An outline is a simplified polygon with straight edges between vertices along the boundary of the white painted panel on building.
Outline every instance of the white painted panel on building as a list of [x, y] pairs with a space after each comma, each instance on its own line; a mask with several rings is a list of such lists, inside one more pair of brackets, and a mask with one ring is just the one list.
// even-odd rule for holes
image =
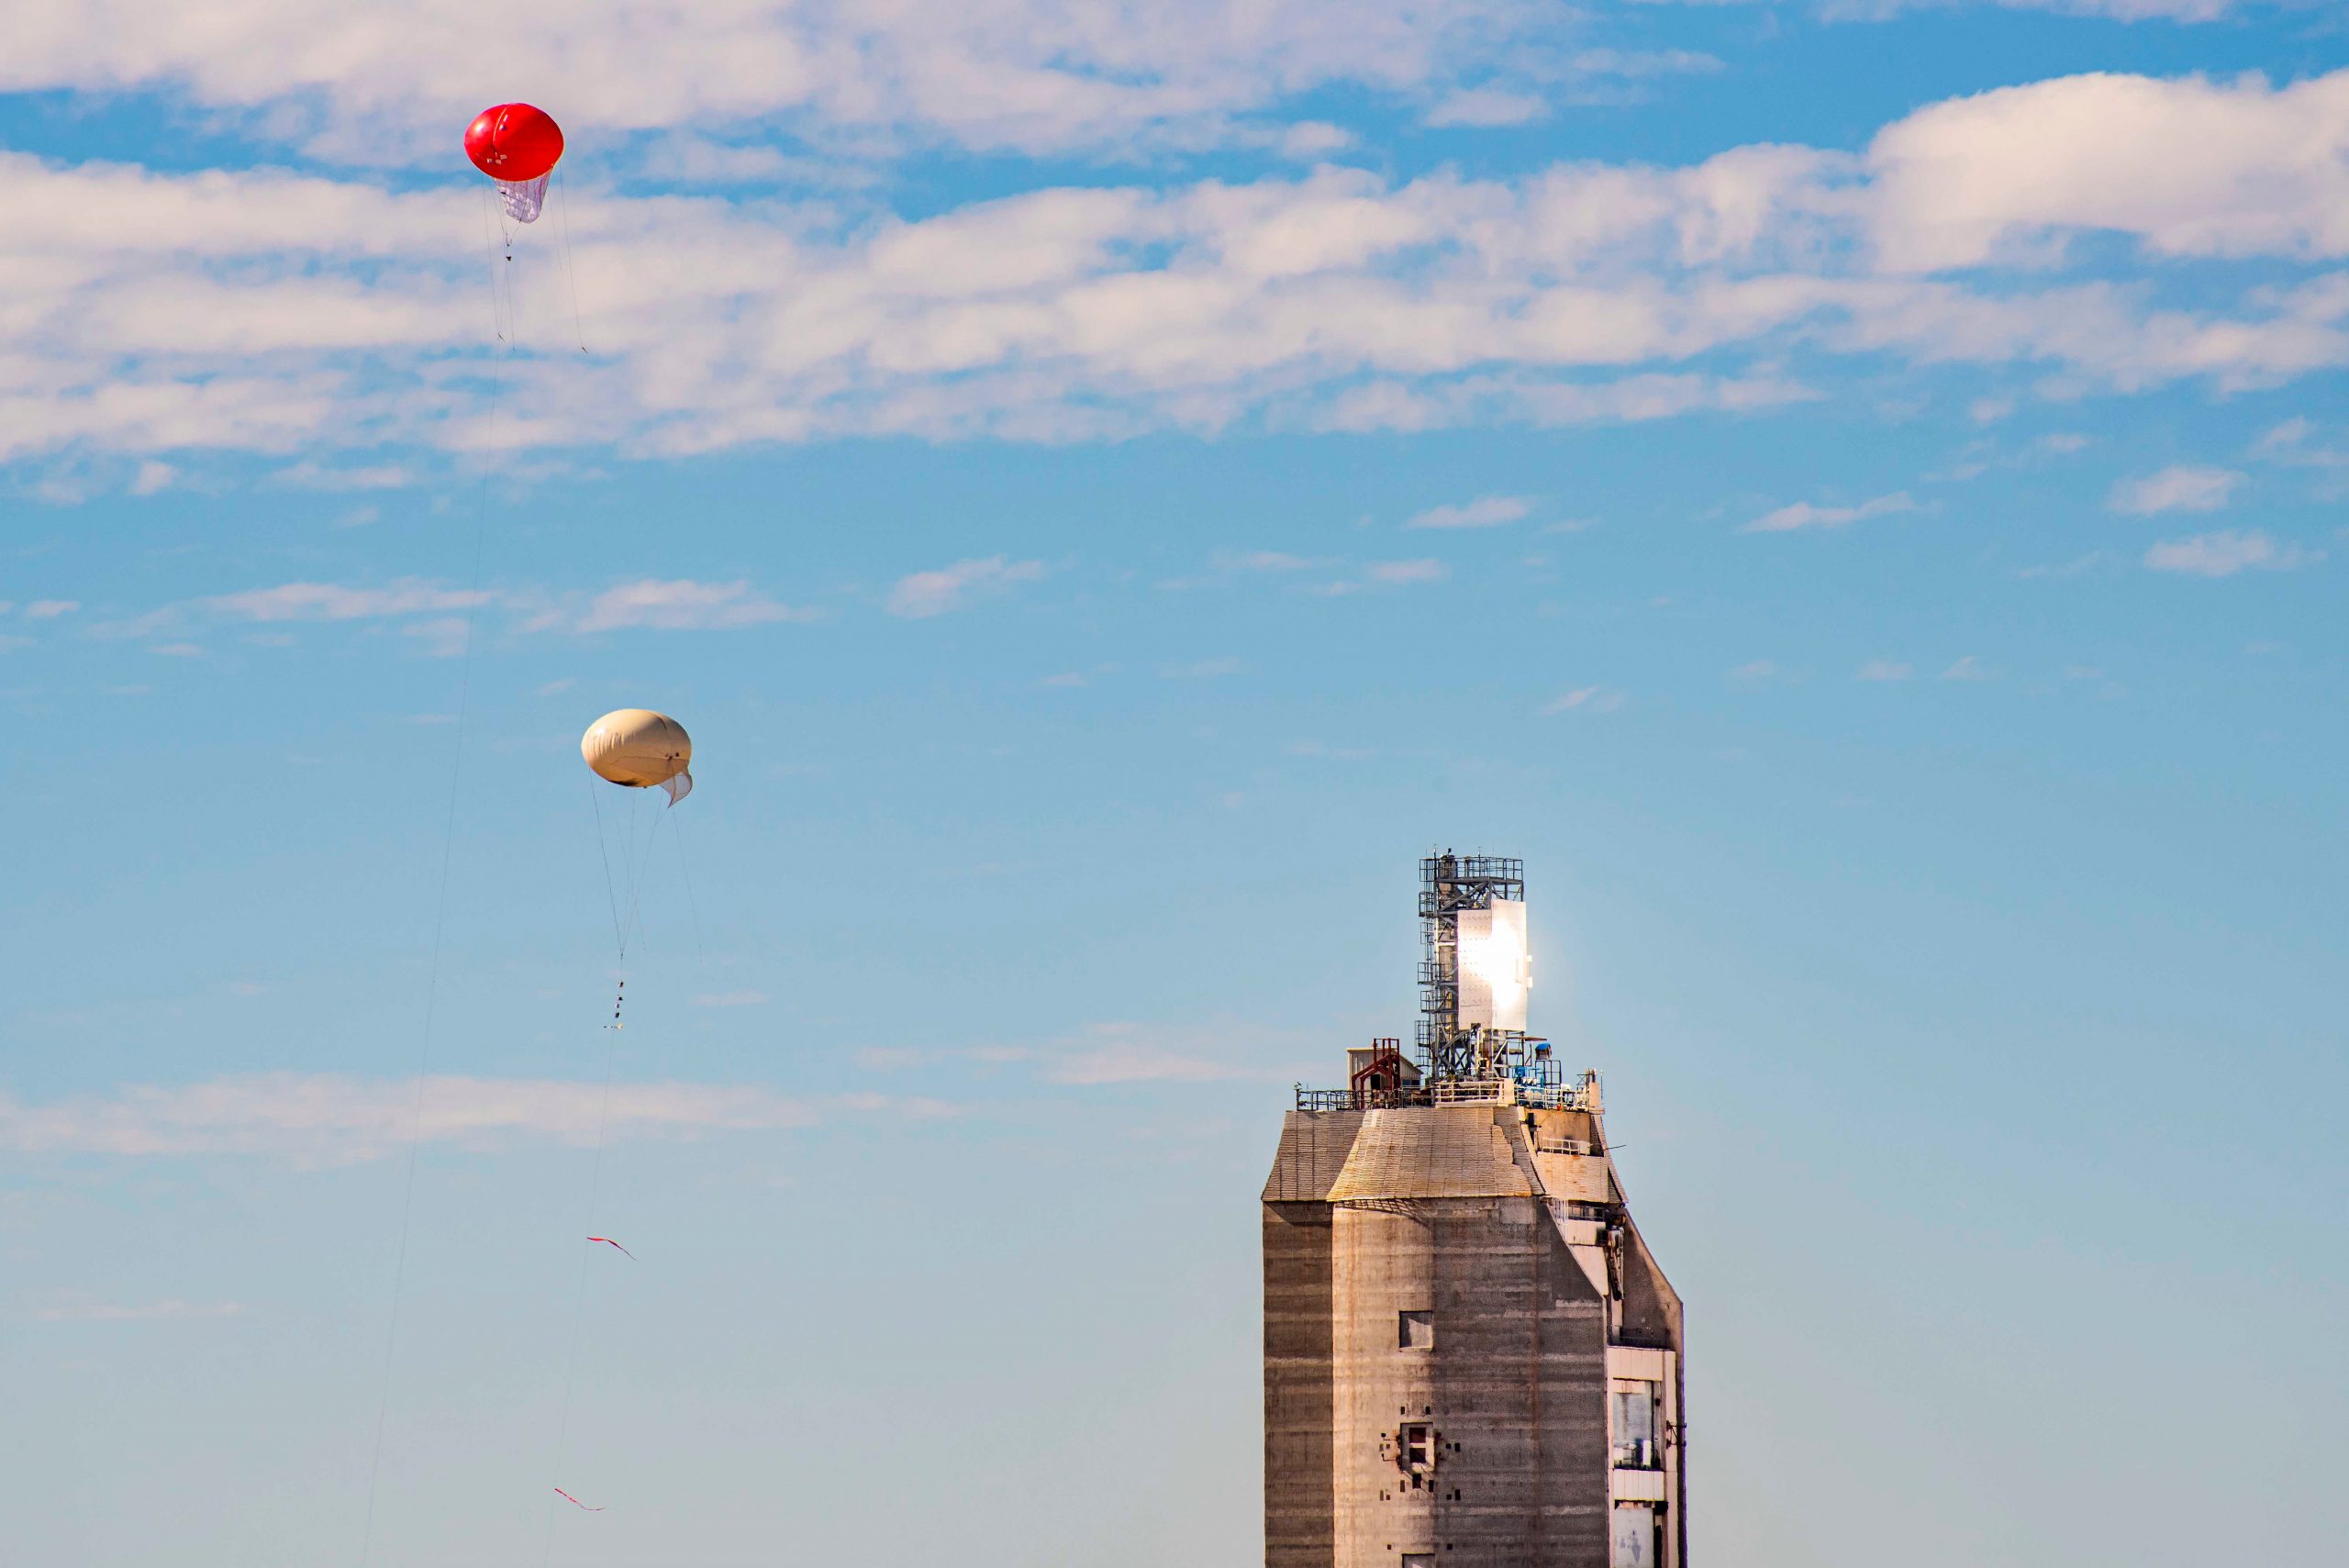
[[1662, 1383], [1669, 1380], [1669, 1362], [1672, 1352], [1662, 1350], [1625, 1346], [1609, 1346], [1607, 1351], [1607, 1370], [1609, 1377]]
[[1663, 1502], [1666, 1500], [1665, 1492], [1666, 1476], [1664, 1471], [1620, 1469], [1612, 1472], [1612, 1492], [1616, 1501]]
[[1603, 1297], [1610, 1296], [1608, 1262], [1605, 1249], [1596, 1246], [1569, 1245], [1569, 1252], [1580, 1265], [1596, 1291]]
[[1553, 1214], [1564, 1239], [1569, 1246], [1598, 1246], [1602, 1244], [1601, 1235], [1604, 1226], [1602, 1221], [1571, 1218], [1561, 1213], [1562, 1205], [1553, 1207]]
[[1526, 906], [1522, 901], [1497, 900], [1487, 909], [1461, 911], [1456, 917], [1460, 1024], [1522, 1033], [1527, 1028], [1530, 973]]
[[1645, 1505], [1620, 1506], [1613, 1510], [1610, 1562], [1613, 1568], [1654, 1568], [1656, 1535], [1653, 1510]]

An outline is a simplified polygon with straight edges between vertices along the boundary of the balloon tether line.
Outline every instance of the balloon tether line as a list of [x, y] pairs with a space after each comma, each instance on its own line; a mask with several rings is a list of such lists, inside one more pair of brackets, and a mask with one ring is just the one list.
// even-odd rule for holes
[[[591, 1248], [584, 1242], [580, 1244], [580, 1263], [576, 1281], [562, 1401], [552, 1469], [559, 1482], [567, 1456], [567, 1439], [582, 1327]], [[607, 1045], [605, 1079], [599, 1099], [584, 1230], [591, 1233], [598, 1228], [596, 1218], [599, 1207], [601, 1168], [606, 1149], [609, 1103], [616, 1076], [618, 1042], [616, 1038]], [[546, 1507], [541, 1567], [551, 1561], [555, 1512], [551, 1498]]]
[[437, 988], [443, 947], [447, 897], [453, 859], [453, 836], [461, 787], [464, 734], [468, 712], [474, 626], [488, 516], [484, 478], [477, 519], [472, 592], [468, 595], [448, 809], [444, 825], [443, 855], [437, 892], [424, 1017], [417, 1050], [406, 1162], [395, 1252], [395, 1276], [370, 1469], [360, 1563], [364, 1568], [372, 1557], [372, 1540], [410, 1238], [433, 1031], [437, 1010]]
[[[488, 273], [492, 295], [494, 335], [497, 342], [512, 350], [513, 339], [509, 332], [508, 317], [512, 315], [507, 295], [510, 292], [510, 280], [495, 263], [494, 257]], [[494, 253], [500, 246], [500, 228], [491, 216], [491, 199], [488, 186], [483, 186], [480, 198], [485, 239]]]
[[574, 330], [582, 355], [589, 355], [590, 351], [584, 342], [584, 328], [579, 303], [573, 250], [568, 235], [567, 212], [567, 183], [559, 167], [554, 172], [554, 190], [559, 250], [574, 316]]

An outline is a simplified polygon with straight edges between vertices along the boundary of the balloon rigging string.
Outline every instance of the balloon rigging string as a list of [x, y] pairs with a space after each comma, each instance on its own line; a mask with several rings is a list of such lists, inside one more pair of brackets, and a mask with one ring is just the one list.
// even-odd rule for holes
[[460, 795], [476, 616], [489, 511], [484, 479], [475, 531], [472, 590], [467, 595], [448, 805], [444, 824], [443, 851], [435, 900], [433, 929], [422, 1028], [417, 1046], [390, 1309], [369, 1473], [360, 1565], [364, 1568], [371, 1559], [373, 1536], [410, 1240], [437, 1006], [437, 988], [443, 953], [446, 909], [453, 860], [453, 838]]
[[[599, 792], [589, 780], [599, 851], [605, 868], [608, 906], [613, 915], [617, 952], [623, 966], [640, 918], [642, 894], [666, 810], [657, 816], [644, 836], [643, 855], [638, 856], [635, 838], [642, 812], [642, 794], [628, 812], [619, 884], [614, 883]], [[554, 1498], [567, 1496], [560, 1485], [568, 1456], [568, 1431], [576, 1390], [579, 1348], [583, 1334], [589, 1272], [594, 1257], [592, 1243], [583, 1239], [573, 1290], [572, 1318], [567, 1341], [558, 1426], [552, 1454], [553, 1494], [545, 1505], [541, 1564], [550, 1563], [556, 1517]], [[605, 1055], [605, 1075], [599, 1097], [582, 1235], [586, 1236], [597, 1229], [602, 1170], [607, 1141], [609, 1106], [616, 1080], [620, 1005], [625, 996], [623, 973]], [[619, 895], [623, 885], [627, 894], [626, 917], [620, 915]]]
[[511, 281], [507, 269], [498, 266], [498, 254], [502, 248], [510, 267], [510, 242], [501, 242], [501, 228], [492, 215], [492, 197], [488, 187], [484, 186], [479, 195], [485, 239], [490, 253], [489, 277], [493, 308], [493, 331], [497, 341], [511, 350], [515, 335], [512, 329]]
[[[634, 860], [634, 869], [629, 878], [629, 898], [621, 942], [621, 956], [624, 962], [628, 947], [638, 938], [643, 894], [662, 824], [670, 813], [664, 808], [654, 819], [647, 837], [641, 860]], [[634, 817], [638, 814], [631, 813], [631, 839], [633, 839]]]
[[553, 189], [557, 223], [558, 253], [566, 281], [574, 321], [574, 330], [581, 353], [587, 356], [590, 352], [585, 343], [567, 219], [567, 183], [559, 166], [553, 175]]
[[597, 787], [599, 781], [591, 772], [587, 778], [587, 785], [595, 813], [597, 842], [607, 883], [607, 897], [617, 948], [620, 949], [623, 956], [625, 944], [619, 918], [618, 900], [611, 875], [610, 861], [600, 807], [601, 792]]
[[[579, 1255], [558, 1426], [551, 1466], [555, 1494], [561, 1496], [563, 1468], [567, 1461], [568, 1429], [571, 1416], [593, 1246], [584, 1239], [578, 1244]], [[615, 1081], [618, 1043], [616, 1030], [606, 1050], [606, 1072], [599, 1099], [582, 1237], [589, 1236], [597, 1229], [601, 1173], [607, 1142], [609, 1106]], [[546, 1505], [542, 1540], [541, 1568], [550, 1562], [556, 1512], [552, 1496]]]

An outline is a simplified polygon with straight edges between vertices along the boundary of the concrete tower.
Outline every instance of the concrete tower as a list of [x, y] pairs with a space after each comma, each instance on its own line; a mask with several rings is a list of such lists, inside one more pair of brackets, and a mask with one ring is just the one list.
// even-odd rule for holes
[[1264, 1195], [1266, 1568], [1684, 1568], [1686, 1549], [1682, 1307], [1633, 1224], [1608, 1151], [1597, 1074], [1563, 1083], [1544, 1041], [1525, 1032], [1529, 982], [1521, 862], [1445, 853], [1422, 862], [1423, 1005], [1416, 1052], [1389, 1039], [1350, 1051], [1347, 1088], [1297, 1091]]

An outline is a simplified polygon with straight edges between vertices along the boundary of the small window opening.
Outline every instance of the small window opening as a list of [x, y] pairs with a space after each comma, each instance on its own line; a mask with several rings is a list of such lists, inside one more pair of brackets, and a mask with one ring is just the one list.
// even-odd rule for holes
[[1399, 1468], [1411, 1477], [1414, 1487], [1420, 1487], [1436, 1468], [1438, 1443], [1436, 1432], [1431, 1422], [1415, 1422], [1403, 1425], [1397, 1435], [1397, 1458]]
[[1398, 1348], [1405, 1350], [1432, 1350], [1435, 1340], [1434, 1326], [1431, 1310], [1404, 1310], [1398, 1314]]

